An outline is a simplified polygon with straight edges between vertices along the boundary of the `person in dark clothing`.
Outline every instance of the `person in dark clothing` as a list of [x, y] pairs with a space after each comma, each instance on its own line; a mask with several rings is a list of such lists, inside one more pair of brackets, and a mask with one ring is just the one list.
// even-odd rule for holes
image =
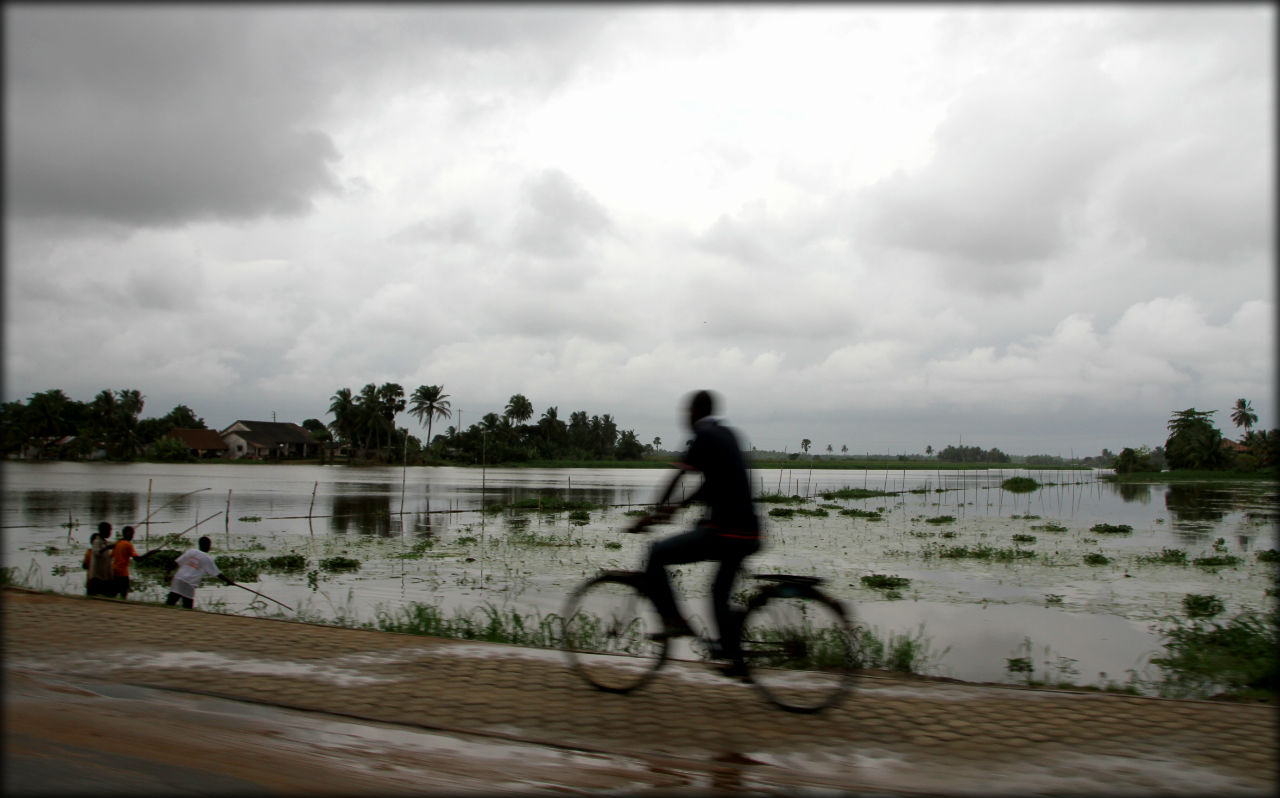
[[[736, 659], [739, 648], [729, 602], [732, 585], [745, 558], [757, 552], [761, 544], [761, 528], [755, 508], [745, 458], [735, 433], [714, 415], [715, 401], [710, 391], [696, 391], [689, 403], [689, 423], [695, 436], [677, 464], [678, 470], [658, 500], [658, 508], [632, 526], [630, 531], [643, 531], [647, 526], [667, 520], [677, 509], [700, 500], [708, 509], [692, 530], [652, 543], [645, 571], [655, 604], [663, 619], [663, 638], [695, 634], [679, 611], [665, 566], [705, 561], [720, 562], [711, 588], [715, 620], [720, 636], [718, 656], [736, 663], [724, 671], [731, 676], [742, 675]], [[698, 490], [676, 505], [668, 503], [683, 475], [696, 470], [704, 477]]]

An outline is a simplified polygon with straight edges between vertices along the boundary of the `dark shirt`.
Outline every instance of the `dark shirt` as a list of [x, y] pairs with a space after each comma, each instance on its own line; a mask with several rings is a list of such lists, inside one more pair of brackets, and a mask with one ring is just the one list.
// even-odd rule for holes
[[702, 472], [704, 481], [692, 498], [707, 505], [709, 511], [705, 522], [716, 527], [719, 534], [740, 537], [758, 537], [760, 528], [752, 498], [750, 479], [743, 454], [736, 436], [731, 429], [712, 418], [704, 418], [694, 425], [694, 437], [682, 458], [681, 466]]

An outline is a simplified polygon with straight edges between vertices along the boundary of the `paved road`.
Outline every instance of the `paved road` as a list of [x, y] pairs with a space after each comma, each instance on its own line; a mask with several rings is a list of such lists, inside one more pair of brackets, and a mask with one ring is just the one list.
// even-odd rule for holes
[[[254, 771], [251, 752], [236, 771], [217, 770], [226, 783], [200, 782], [208, 793], [253, 792], [254, 786], [288, 794], [316, 791], [317, 771], [298, 760], [336, 734], [359, 749], [360, 778], [385, 778], [381, 786], [441, 791], [554, 791], [830, 793], [913, 795], [1200, 794], [1270, 795], [1276, 793], [1277, 713], [1267, 706], [962, 684], [900, 677], [866, 677], [844, 705], [817, 716], [792, 715], [769, 706], [750, 687], [725, 680], [695, 663], [677, 663], [637, 694], [619, 697], [590, 690], [568, 670], [558, 652], [348, 629], [7, 589], [3, 593], [6, 688], [6, 795], [29, 791], [58, 760], [101, 764], [74, 746], [86, 741], [41, 734], [40, 696], [57, 689], [146, 699], [162, 720], [141, 727], [157, 738], [196, 744], [205, 734], [191, 702], [219, 702], [223, 719], [240, 715], [259, 725], [245, 751], [296, 758]], [[425, 780], [411, 772], [426, 760], [436, 769], [453, 761], [453, 779]], [[139, 763], [140, 795], [173, 788]], [[153, 741], [113, 753], [122, 763], [158, 745]], [[171, 757], [173, 767], [199, 767], [198, 756]], [[247, 732], [227, 727], [220, 746]]]

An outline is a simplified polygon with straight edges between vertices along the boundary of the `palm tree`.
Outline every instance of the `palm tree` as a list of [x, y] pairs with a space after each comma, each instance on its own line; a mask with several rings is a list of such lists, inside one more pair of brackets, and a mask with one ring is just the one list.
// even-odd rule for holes
[[434, 418], [450, 418], [452, 413], [448, 395], [443, 393], [443, 385], [422, 385], [414, 390], [410, 398], [409, 412], [421, 423], [425, 422], [427, 429], [427, 436], [426, 445], [429, 450], [431, 443], [431, 429]]
[[807, 453], [811, 443], [810, 439], [804, 438], [801, 443], [801, 446], [804, 452]]
[[335, 392], [331, 399], [331, 403], [328, 409], [328, 413], [334, 415], [334, 421], [330, 423], [329, 427], [336, 437], [350, 446], [354, 445], [354, 432], [356, 407], [351, 390], [344, 387]]
[[515, 423], [523, 423], [532, 417], [534, 411], [531, 403], [523, 394], [515, 394], [510, 399], [506, 407], [504, 415]]
[[1245, 431], [1245, 437], [1247, 437], [1251, 427], [1258, 420], [1258, 416], [1254, 412], [1249, 401], [1244, 398], [1238, 398], [1231, 415], [1232, 420], [1237, 427], [1243, 427]]

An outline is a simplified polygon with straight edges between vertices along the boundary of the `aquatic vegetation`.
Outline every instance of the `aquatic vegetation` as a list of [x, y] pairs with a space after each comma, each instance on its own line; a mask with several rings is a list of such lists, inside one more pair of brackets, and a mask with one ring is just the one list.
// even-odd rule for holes
[[1062, 604], [1064, 596], [1057, 594], [1046, 594], [1044, 596], [1046, 604], [1053, 604], [1058, 605]]
[[339, 555], [319, 560], [319, 566], [321, 570], [333, 572], [338, 571], [347, 571], [358, 570], [361, 565], [360, 560]]
[[1030, 477], [1016, 476], [1004, 480], [1001, 484], [1002, 488], [1010, 492], [1017, 493], [1024, 493], [1031, 492], [1040, 487], [1040, 483]]
[[1192, 560], [1192, 564], [1198, 567], [1206, 568], [1229, 567], [1233, 567], [1237, 565], [1242, 561], [1240, 557], [1233, 555], [1220, 554], [1196, 558]]
[[772, 517], [783, 518], [789, 518], [794, 516], [796, 512], [794, 508], [782, 507], [778, 507], [770, 509], [768, 515]]
[[885, 496], [894, 496], [899, 495], [899, 492], [860, 488], [846, 487], [834, 491], [830, 491], [819, 494], [822, 499], [826, 501], [830, 501], [838, 499], [846, 500]]
[[238, 521], [246, 523], [252, 523], [261, 522], [262, 518], [259, 516], [250, 516], [249, 515], [238, 517]]
[[541, 535], [535, 532], [514, 532], [506, 538], [512, 545], [532, 547], [579, 547], [583, 545], [583, 540], [566, 535], [549, 534]]
[[1101, 553], [1089, 553], [1084, 556], [1083, 560], [1088, 565], [1097, 566], [1110, 564], [1111, 560]]
[[909, 578], [902, 577], [894, 575], [872, 574], [870, 575], [862, 576], [860, 582], [867, 587], [877, 589], [896, 589], [908, 586], [910, 582]]
[[950, 650], [950, 645], [938, 652], [933, 651], [930, 641], [925, 637], [922, 623], [913, 635], [890, 633], [888, 640], [881, 640], [874, 630], [864, 627], [858, 628], [860, 645], [856, 647], [861, 655], [861, 667], [904, 673], [925, 673]]
[[[775, 492], [773, 493], [763, 493], [756, 497], [757, 503], [780, 504], [795, 504], [806, 503], [806, 499], [797, 495], [787, 495]], [[824, 499], [829, 498], [824, 495]]]
[[461, 536], [456, 539], [456, 543], [459, 545], [468, 546], [477, 544], [479, 540], [476, 536], [467, 535], [465, 536]]
[[947, 524], [955, 522], [955, 517], [950, 515], [940, 515], [924, 519], [925, 522], [931, 524]]
[[224, 576], [237, 582], [257, 582], [262, 568], [262, 564], [258, 561], [245, 555], [219, 555], [214, 558], [215, 563]]
[[303, 555], [292, 552], [288, 554], [267, 557], [264, 562], [264, 570], [273, 571], [291, 571], [304, 570], [307, 565], [307, 558]]
[[1256, 558], [1258, 562], [1267, 562], [1269, 563], [1280, 562], [1280, 552], [1275, 549], [1268, 549], [1264, 550], [1261, 550], [1256, 553]]
[[1204, 619], [1211, 618], [1222, 613], [1225, 609], [1223, 602], [1215, 595], [1185, 594], [1181, 602], [1185, 615], [1191, 619]]
[[1170, 564], [1173, 565], [1188, 565], [1188, 556], [1186, 552], [1180, 549], [1176, 549], [1162, 548], [1160, 554], [1156, 555], [1140, 555], [1134, 559], [1140, 563]]
[[971, 547], [965, 545], [945, 547], [937, 550], [937, 556], [946, 559], [970, 559], [1004, 561], [1033, 558], [1037, 555], [1034, 551], [1015, 548], [1004, 548], [1000, 549], [984, 544]]
[[846, 508], [839, 511], [841, 515], [859, 518], [863, 518], [872, 521], [879, 521], [883, 519], [881, 512], [863, 510], [855, 508]]
[[617, 541], [607, 541], [603, 544], [604, 548], [612, 550], [619, 550], [623, 547], [621, 543]]
[[1233, 697], [1274, 697], [1280, 684], [1280, 652], [1277, 640], [1277, 613], [1262, 614], [1248, 609], [1223, 623], [1210, 620], [1222, 610], [1215, 596], [1193, 596], [1189, 593], [1182, 602], [1187, 618], [1171, 617], [1162, 632], [1165, 654], [1150, 660], [1164, 670], [1163, 680], [1159, 687], [1161, 695], [1177, 697], [1206, 697], [1220, 690]]
[[1033, 543], [1037, 542], [1037, 538], [1033, 535], [1023, 534], [1020, 533], [1012, 535], [1012, 541], [1019, 543]]
[[1033, 525], [1029, 528], [1036, 531], [1053, 532], [1064, 532], [1068, 531], [1068, 528], [1054, 522], [1050, 522], [1042, 525]]
[[1133, 531], [1132, 526], [1123, 524], [1115, 525], [1105, 523], [1101, 523], [1090, 527], [1090, 531], [1099, 534], [1127, 534]]

